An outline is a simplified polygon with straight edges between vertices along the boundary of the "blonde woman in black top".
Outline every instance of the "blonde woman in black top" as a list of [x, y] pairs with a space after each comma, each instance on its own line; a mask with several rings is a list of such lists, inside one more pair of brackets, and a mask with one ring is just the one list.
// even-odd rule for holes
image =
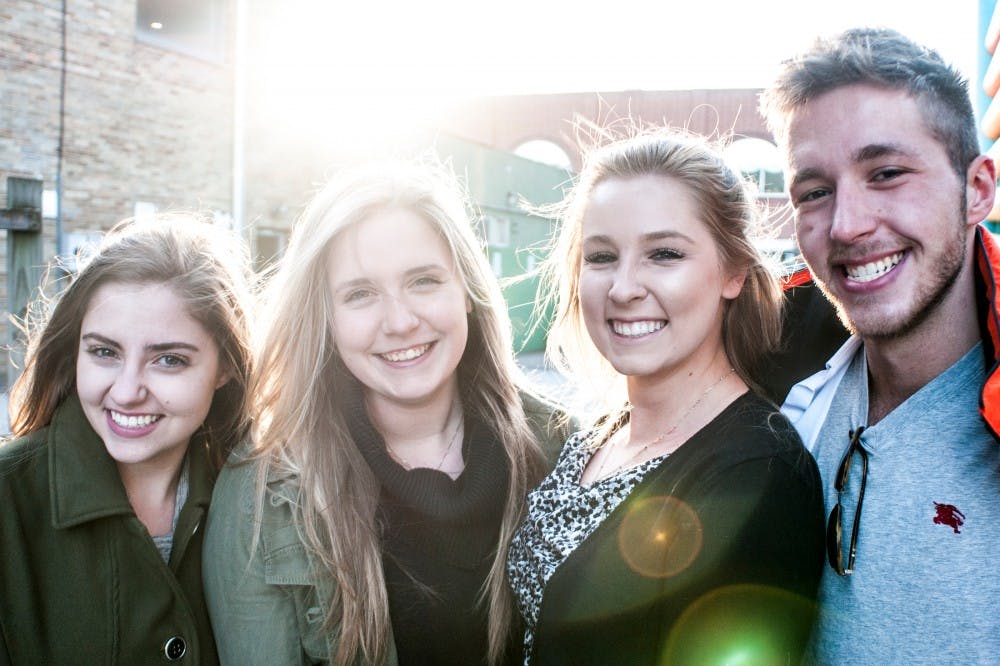
[[575, 378], [606, 390], [606, 412], [593, 428], [570, 437], [553, 472], [529, 495], [528, 513], [511, 546], [507, 568], [526, 624], [526, 660], [542, 664], [595, 664], [724, 663], [739, 656], [751, 663], [796, 663], [808, 634], [822, 564], [823, 504], [816, 465], [777, 408], [753, 392], [763, 354], [779, 341], [780, 289], [749, 240], [755, 210], [741, 180], [704, 141], [660, 131], [605, 145], [588, 155], [578, 182], [566, 203], [558, 243], [548, 268], [558, 305], [548, 351]]

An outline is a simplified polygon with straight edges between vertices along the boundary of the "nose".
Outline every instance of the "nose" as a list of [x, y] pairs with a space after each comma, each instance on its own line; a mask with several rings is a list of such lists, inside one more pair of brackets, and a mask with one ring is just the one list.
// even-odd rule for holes
[[116, 375], [109, 392], [111, 399], [117, 404], [123, 406], [138, 404], [147, 398], [147, 390], [142, 369], [125, 364], [120, 369]]
[[386, 334], [397, 335], [409, 332], [419, 325], [419, 319], [410, 305], [404, 297], [394, 296], [386, 297], [382, 328]]
[[878, 216], [867, 203], [862, 193], [853, 191], [850, 187], [843, 187], [838, 188], [830, 233], [831, 239], [845, 243], [854, 241], [870, 233], [876, 228]]
[[613, 277], [613, 281], [609, 290], [609, 298], [616, 303], [626, 303], [644, 298], [647, 291], [640, 277], [638, 268], [631, 263], [621, 262]]

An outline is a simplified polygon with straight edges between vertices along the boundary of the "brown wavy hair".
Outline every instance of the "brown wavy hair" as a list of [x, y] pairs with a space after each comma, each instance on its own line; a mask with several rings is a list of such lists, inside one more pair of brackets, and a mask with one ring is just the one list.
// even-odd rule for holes
[[142, 223], [127, 219], [114, 227], [56, 300], [41, 298], [33, 304], [22, 327], [28, 338], [24, 370], [12, 388], [10, 399], [11, 430], [18, 437], [48, 426], [58, 406], [75, 391], [81, 325], [95, 291], [107, 283], [167, 284], [185, 304], [188, 314], [205, 328], [219, 348], [220, 363], [231, 379], [216, 391], [209, 412], [199, 433], [215, 465], [220, 467], [232, 449], [248, 431], [248, 388], [251, 369], [250, 330], [252, 311], [248, 255], [239, 238], [221, 230], [194, 213], [166, 213]]

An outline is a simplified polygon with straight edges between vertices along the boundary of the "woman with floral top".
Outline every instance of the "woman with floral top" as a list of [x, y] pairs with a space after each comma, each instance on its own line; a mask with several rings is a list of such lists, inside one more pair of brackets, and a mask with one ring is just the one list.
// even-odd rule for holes
[[703, 141], [660, 130], [613, 143], [591, 152], [563, 211], [563, 225], [547, 273], [558, 305], [548, 353], [570, 374], [592, 386], [618, 385], [596, 426], [570, 437], [552, 473], [530, 494], [527, 514], [508, 553], [508, 573], [526, 625], [525, 661], [535, 664], [595, 664], [724, 663], [737, 658], [748, 663], [796, 663], [808, 637], [822, 564], [823, 503], [816, 465], [778, 409], [753, 391], [763, 355], [779, 341], [781, 292], [774, 277], [766, 270], [748, 236], [755, 210], [739, 176]]

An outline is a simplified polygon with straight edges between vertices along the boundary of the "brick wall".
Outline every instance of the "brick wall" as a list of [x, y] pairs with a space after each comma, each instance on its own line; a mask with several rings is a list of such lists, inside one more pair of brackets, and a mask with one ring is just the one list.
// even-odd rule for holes
[[[135, 37], [136, 0], [67, 0], [64, 138], [62, 174], [64, 232], [105, 230], [119, 220], [133, 214], [135, 201], [151, 202], [159, 209], [208, 209], [228, 212], [231, 208], [232, 138], [232, 75], [229, 57], [222, 62], [212, 62], [144, 43]], [[58, 0], [4, 0], [0, 5], [0, 202], [5, 202], [7, 176], [42, 178], [46, 190], [55, 190], [60, 118], [60, 81], [62, 66], [62, 2]], [[46, 257], [55, 255], [54, 219], [44, 221]], [[0, 297], [6, 305], [6, 261], [0, 256]], [[5, 250], [6, 238], [0, 231], [0, 254]], [[6, 340], [7, 332], [0, 329], [0, 340]]]

